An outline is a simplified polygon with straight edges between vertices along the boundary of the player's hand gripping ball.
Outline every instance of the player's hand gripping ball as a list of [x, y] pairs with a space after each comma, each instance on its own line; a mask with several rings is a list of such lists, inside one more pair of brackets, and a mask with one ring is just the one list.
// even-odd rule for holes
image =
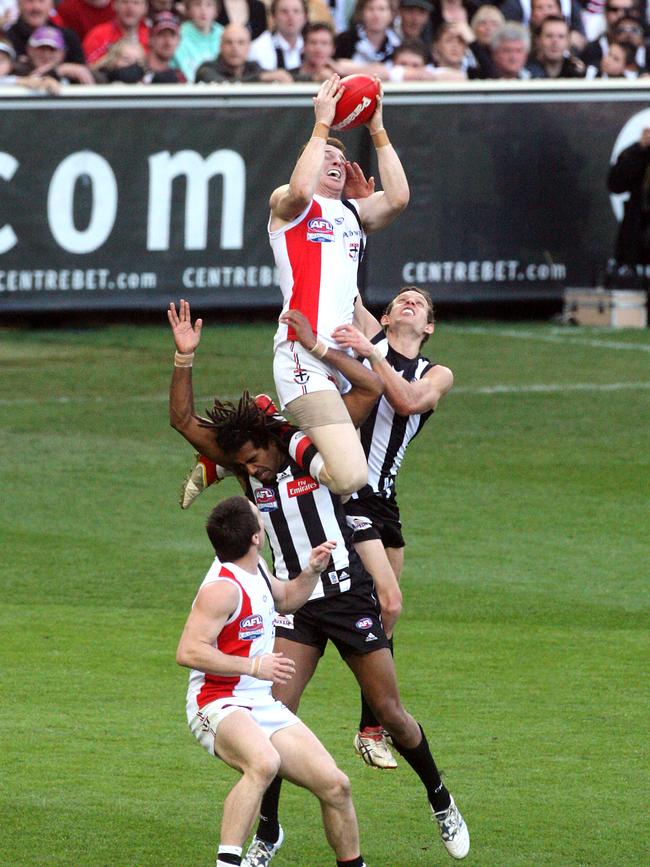
[[354, 74], [341, 79], [340, 85], [345, 89], [337, 104], [332, 129], [336, 131], [347, 131], [366, 123], [372, 116], [375, 111], [380, 90], [379, 82], [372, 76], [361, 74]]

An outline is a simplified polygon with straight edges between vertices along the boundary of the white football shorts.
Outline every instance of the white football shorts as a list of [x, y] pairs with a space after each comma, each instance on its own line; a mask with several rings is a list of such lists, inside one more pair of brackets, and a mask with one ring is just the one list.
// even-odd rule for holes
[[296, 341], [284, 341], [279, 344], [274, 353], [273, 370], [276, 392], [280, 402], [280, 408], [284, 409], [289, 403], [297, 398], [310, 393], [329, 390], [337, 391], [341, 394], [347, 393], [351, 387], [349, 382], [342, 374], [330, 367], [321, 360], [313, 356]]
[[264, 696], [248, 699], [244, 696], [230, 697], [216, 700], [199, 709], [189, 721], [189, 726], [191, 731], [205, 749], [213, 756], [217, 757], [214, 748], [214, 739], [220, 722], [233, 712], [242, 709], [249, 712], [254, 720], [270, 738], [275, 732], [299, 722], [299, 718], [283, 704], [274, 699], [270, 693]]

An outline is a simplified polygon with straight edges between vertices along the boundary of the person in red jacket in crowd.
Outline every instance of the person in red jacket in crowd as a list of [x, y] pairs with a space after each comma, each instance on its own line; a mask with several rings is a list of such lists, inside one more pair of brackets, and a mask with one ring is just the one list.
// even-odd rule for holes
[[147, 13], [147, 0], [113, 0], [115, 17], [110, 21], [96, 26], [87, 34], [83, 42], [83, 47], [87, 61], [91, 68], [101, 67], [107, 53], [111, 46], [123, 38], [131, 38], [140, 42], [146, 52], [149, 46], [149, 29], [145, 21], [145, 17]]
[[112, 0], [62, 0], [56, 8], [55, 23], [74, 31], [82, 42], [93, 27], [112, 21], [115, 16]]

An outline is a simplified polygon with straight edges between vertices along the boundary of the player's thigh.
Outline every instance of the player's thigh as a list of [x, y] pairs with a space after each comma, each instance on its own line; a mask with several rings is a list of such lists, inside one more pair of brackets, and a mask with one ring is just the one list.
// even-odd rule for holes
[[303, 722], [281, 729], [270, 738], [280, 757], [280, 776], [319, 795], [333, 784], [342, 784], [345, 776], [337, 767], [335, 761], [313, 732]]
[[274, 684], [272, 691], [273, 697], [285, 704], [290, 710], [297, 712], [301, 696], [315, 671], [321, 656], [320, 648], [290, 640], [276, 635], [274, 646], [274, 652], [282, 652], [284, 656], [293, 660], [296, 666], [294, 674], [288, 682], [283, 684]]
[[315, 429], [334, 427], [341, 425], [350, 426], [354, 432], [353, 424], [346, 406], [339, 392], [335, 390], [328, 390], [301, 395], [287, 404], [287, 408], [299, 428], [310, 433]]
[[237, 709], [226, 716], [220, 721], [215, 734], [215, 751], [224, 762], [244, 774], [252, 770], [273, 778], [281, 762], [278, 755], [268, 736], [253, 718], [247, 709]]

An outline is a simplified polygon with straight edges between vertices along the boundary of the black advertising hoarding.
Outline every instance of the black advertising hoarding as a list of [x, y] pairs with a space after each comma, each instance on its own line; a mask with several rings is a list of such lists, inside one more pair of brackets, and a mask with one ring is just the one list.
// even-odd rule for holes
[[[278, 307], [279, 299], [266, 232], [269, 192], [289, 178], [299, 145], [308, 137], [313, 120], [310, 87], [287, 88], [219, 88], [138, 89], [138, 93], [101, 89], [64, 99], [2, 99], [0, 155], [0, 313], [48, 309], [159, 308], [181, 294], [203, 307]], [[555, 91], [537, 87], [392, 90], [385, 95], [385, 124], [407, 170], [412, 193], [409, 209], [388, 229], [370, 239], [361, 286], [369, 303], [383, 303], [405, 282], [428, 287], [437, 301], [559, 298], [565, 285], [591, 285], [611, 252], [617, 225], [605, 181], [612, 154], [639, 137], [642, 126], [650, 126], [649, 94], [642, 88], [610, 89], [581, 84]], [[377, 175], [366, 132], [359, 130], [343, 135], [351, 156]]]

